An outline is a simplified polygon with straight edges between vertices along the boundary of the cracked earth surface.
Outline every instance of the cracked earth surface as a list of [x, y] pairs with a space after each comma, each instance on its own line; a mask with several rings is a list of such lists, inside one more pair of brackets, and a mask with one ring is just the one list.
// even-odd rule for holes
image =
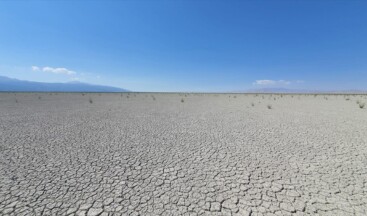
[[[367, 215], [367, 110], [358, 108], [355, 102], [358, 98], [367, 101], [364, 96], [353, 96], [347, 102], [343, 96], [316, 96], [207, 94], [150, 94], [146, 93], [102, 94], [73, 94], [1, 93], [0, 99], [0, 215], [250, 215]], [[266, 107], [271, 103], [272, 109]]]

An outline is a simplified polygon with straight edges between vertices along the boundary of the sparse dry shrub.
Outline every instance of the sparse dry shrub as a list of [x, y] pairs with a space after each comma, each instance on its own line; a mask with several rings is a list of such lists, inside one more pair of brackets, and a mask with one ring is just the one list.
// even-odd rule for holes
[[272, 106], [271, 105], [267, 105], [268, 110], [269, 109], [272, 109]]
[[365, 107], [365, 103], [359, 103], [359, 108], [363, 109]]
[[89, 103], [92, 104], [93, 102], [92, 98], [89, 98]]
[[253, 108], [255, 104], [253, 103], [251, 103], [251, 105]]
[[182, 103], [184, 103], [184, 99], [182, 97], [181, 102]]
[[42, 97], [40, 96], [38, 96], [38, 98], [40, 101]]

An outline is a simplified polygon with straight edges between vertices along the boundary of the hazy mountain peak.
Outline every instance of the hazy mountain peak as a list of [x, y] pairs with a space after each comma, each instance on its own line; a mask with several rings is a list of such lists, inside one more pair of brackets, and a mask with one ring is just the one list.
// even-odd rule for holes
[[0, 76], [0, 91], [48, 91], [71, 92], [125, 92], [129, 90], [120, 88], [108, 86], [90, 84], [88, 83], [84, 83], [77, 81], [73, 81], [65, 83], [51, 83], [39, 82], [20, 80], [7, 77], [3, 76]]

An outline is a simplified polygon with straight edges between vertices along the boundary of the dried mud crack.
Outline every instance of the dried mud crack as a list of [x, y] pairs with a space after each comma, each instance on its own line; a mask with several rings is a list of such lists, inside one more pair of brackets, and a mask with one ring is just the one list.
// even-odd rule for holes
[[[260, 96], [239, 94], [234, 97], [223, 94], [152, 94], [135, 93], [117, 94], [72, 94], [0, 93], [0, 215], [7, 215], [223, 215], [367, 215], [367, 110], [358, 108], [353, 100], [347, 101], [341, 96], [328, 96], [328, 100], [310, 95], [291, 96], [287, 95]], [[266, 108], [270, 102], [272, 109]], [[353, 96], [359, 99], [366, 96]]]

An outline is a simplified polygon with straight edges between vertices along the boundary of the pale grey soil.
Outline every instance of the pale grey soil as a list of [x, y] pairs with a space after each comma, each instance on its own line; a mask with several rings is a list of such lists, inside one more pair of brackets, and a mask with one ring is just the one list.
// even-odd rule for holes
[[280, 95], [190, 94], [102, 94], [60, 93], [56, 94], [24, 93], [0, 93], [0, 215], [7, 215], [315, 215], [367, 215], [367, 108], [360, 109], [356, 101], [367, 102], [366, 96], [328, 96]]

